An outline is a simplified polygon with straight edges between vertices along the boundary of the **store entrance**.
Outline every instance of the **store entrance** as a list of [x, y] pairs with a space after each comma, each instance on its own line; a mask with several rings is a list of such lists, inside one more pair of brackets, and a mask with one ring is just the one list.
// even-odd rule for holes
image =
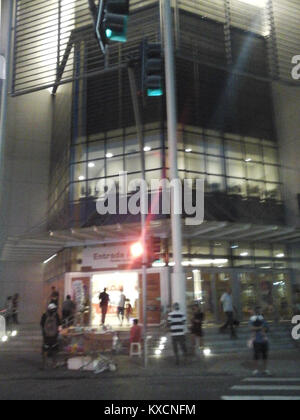
[[[118, 272], [107, 272], [93, 275], [91, 280], [92, 298], [92, 310], [91, 319], [93, 327], [101, 325], [101, 310], [99, 306], [99, 294], [106, 288], [109, 295], [110, 299], [105, 325], [115, 327], [120, 327], [122, 315], [118, 316], [118, 308], [121, 296], [123, 293], [125, 296], [125, 310], [123, 327], [129, 327], [131, 324], [133, 319], [138, 318], [139, 308], [138, 279], [138, 272], [133, 272], [122, 271]], [[131, 305], [131, 310], [129, 314], [129, 305]]]

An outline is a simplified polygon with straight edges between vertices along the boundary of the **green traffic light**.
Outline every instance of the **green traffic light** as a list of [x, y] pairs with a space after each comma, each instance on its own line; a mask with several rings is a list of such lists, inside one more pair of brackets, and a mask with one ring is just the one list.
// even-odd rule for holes
[[147, 95], [150, 97], [156, 97], [163, 96], [163, 90], [161, 89], [148, 89], [147, 91]]
[[128, 16], [122, 16], [122, 18], [117, 18], [120, 20], [115, 21], [112, 14], [106, 24], [107, 27], [105, 31], [106, 36], [110, 41], [121, 42], [125, 43], [127, 40], [127, 38]]
[[106, 29], [106, 37], [110, 39], [112, 37], [113, 33], [111, 29]]

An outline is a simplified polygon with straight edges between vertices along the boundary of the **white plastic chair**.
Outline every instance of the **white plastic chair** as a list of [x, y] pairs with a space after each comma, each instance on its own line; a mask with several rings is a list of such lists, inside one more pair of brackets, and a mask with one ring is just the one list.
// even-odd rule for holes
[[131, 343], [130, 348], [130, 357], [136, 356], [141, 357], [142, 355], [142, 348], [141, 343]]
[[6, 322], [5, 317], [0, 315], [0, 339], [2, 339], [2, 337], [6, 336]]

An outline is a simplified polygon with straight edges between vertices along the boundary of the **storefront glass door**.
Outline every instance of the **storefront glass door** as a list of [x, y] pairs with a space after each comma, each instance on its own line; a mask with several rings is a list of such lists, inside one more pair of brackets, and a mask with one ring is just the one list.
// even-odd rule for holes
[[240, 307], [242, 320], [247, 321], [254, 312], [256, 307], [260, 307], [266, 319], [277, 321], [285, 319], [290, 319], [292, 303], [289, 276], [283, 273], [274, 273], [270, 272], [266, 273], [253, 273], [239, 273], [238, 277], [240, 284]]
[[191, 312], [190, 310], [193, 303], [198, 303], [205, 314], [205, 320], [208, 322], [214, 322], [216, 310], [215, 306], [213, 289], [214, 285], [214, 278], [215, 274], [208, 273], [203, 271], [199, 269], [194, 270], [186, 274], [187, 294], [187, 305], [189, 316], [191, 316]]
[[230, 287], [233, 293], [233, 287], [232, 276], [228, 273], [216, 273], [215, 277], [216, 279], [216, 290], [215, 294], [217, 313], [216, 319], [223, 322], [225, 321], [226, 317], [224, 313], [221, 309], [220, 302], [222, 296]]

